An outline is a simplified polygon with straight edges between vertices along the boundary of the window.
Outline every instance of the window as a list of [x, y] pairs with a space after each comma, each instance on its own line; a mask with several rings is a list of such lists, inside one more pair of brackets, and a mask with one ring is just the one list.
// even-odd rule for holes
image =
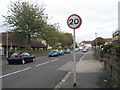
[[31, 54], [27, 53], [23, 53], [20, 55], [25, 55], [29, 56]]

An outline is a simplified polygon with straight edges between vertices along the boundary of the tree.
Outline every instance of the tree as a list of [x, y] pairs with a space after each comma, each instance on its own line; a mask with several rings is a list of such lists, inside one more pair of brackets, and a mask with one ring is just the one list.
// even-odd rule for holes
[[46, 19], [47, 21], [47, 16], [45, 16], [44, 11], [45, 9], [43, 5], [40, 6], [36, 5], [30, 4], [30, 2], [22, 2], [18, 1], [18, 2], [11, 3], [10, 10], [10, 15], [8, 16], [4, 16], [6, 20], [6, 22], [10, 25], [8, 26], [12, 27], [11, 31], [14, 32], [19, 32], [23, 34], [24, 38], [27, 38], [28, 40], [28, 47], [26, 48], [30, 49], [31, 45], [30, 47], [30, 41], [31, 37], [36, 37], [36, 38], [40, 37], [38, 38], [45, 40], [47, 43], [55, 48], [56, 48], [58, 44], [64, 46], [69, 45], [73, 42], [72, 35], [72, 34], [60, 32], [59, 28], [57, 27], [59, 26], [49, 25], [48, 26]]
[[54, 48], [57, 48], [57, 46], [60, 46], [58, 45], [63, 46], [70, 46], [71, 45], [73, 41], [72, 36], [72, 34], [68, 33], [64, 33], [59, 30], [58, 27], [59, 26], [49, 25], [45, 25], [47, 26], [43, 28], [41, 33], [38, 34], [41, 34], [37, 36], [41, 36], [38, 38], [41, 38], [45, 40], [46, 40], [46, 42]]
[[11, 3], [10, 10], [11, 13], [10, 16], [5, 16], [6, 22], [8, 22], [8, 23], [12, 29], [11, 31], [16, 32], [21, 32], [25, 34], [25, 36], [28, 40], [28, 47], [26, 48], [30, 49], [30, 41], [31, 37], [32, 37], [36, 36], [38, 32], [40, 32], [45, 25], [44, 26], [45, 22], [45, 17], [42, 15], [44, 15], [44, 11], [45, 9], [43, 5], [40, 6], [31, 4], [28, 2], [22, 2], [16, 1], [18, 2]]
[[98, 46], [103, 45], [105, 44], [105, 40], [101, 37], [97, 37], [93, 42], [93, 44], [92, 42], [93, 46], [96, 46], [97, 43]]
[[58, 35], [59, 37], [59, 30], [53, 25], [45, 25], [47, 26], [43, 28], [41, 32], [38, 33], [39, 35], [38, 34], [39, 38], [43, 38], [41, 39], [46, 40], [46, 42], [54, 48], [57, 46], [55, 45], [59, 42], [58, 38], [59, 39]]
[[61, 32], [60, 38], [60, 42], [62, 46], [67, 47], [69, 47], [73, 42], [73, 38], [71, 33], [63, 33]]

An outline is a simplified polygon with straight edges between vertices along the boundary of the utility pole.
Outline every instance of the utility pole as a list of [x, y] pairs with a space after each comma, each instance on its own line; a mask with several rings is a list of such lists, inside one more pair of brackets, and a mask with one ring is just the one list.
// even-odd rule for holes
[[97, 48], [97, 33], [95, 33], [96, 41], [96, 50]]
[[[9, 41], [8, 36], [8, 29], [9, 31], [8, 26], [8, 21], [7, 24], [7, 29], [6, 38], [7, 36], [6, 44], [7, 42], [6, 47], [6, 58], [8, 58], [8, 52], [9, 54], [8, 50], [9, 52], [8, 43], [8, 39]], [[7, 14], [9, 17], [9, 6], [8, 8]]]

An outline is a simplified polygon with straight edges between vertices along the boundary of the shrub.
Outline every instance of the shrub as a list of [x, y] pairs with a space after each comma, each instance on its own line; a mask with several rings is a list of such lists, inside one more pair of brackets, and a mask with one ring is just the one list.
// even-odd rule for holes
[[31, 54], [38, 53], [47, 53], [51, 51], [49, 50], [36, 50], [30, 51], [26, 50], [22, 51], [24, 50], [20, 51], [15, 51], [18, 52], [27, 52]]
[[17, 52], [26, 52], [32, 54], [36, 54], [49, 53], [51, 51], [49, 50], [32, 50], [34, 51], [26, 50], [20, 50], [16, 51], [9, 51], [9, 55], [10, 55]]
[[109, 45], [105, 45], [103, 48], [103, 52], [107, 53], [111, 53], [111, 48], [114, 46], [111, 44], [107, 44]]
[[16, 52], [14, 51], [9, 51], [8, 55], [9, 54], [10, 55]]
[[118, 46], [114, 46], [114, 49], [116, 49], [116, 52], [119, 56], [120, 54], [120, 45]]

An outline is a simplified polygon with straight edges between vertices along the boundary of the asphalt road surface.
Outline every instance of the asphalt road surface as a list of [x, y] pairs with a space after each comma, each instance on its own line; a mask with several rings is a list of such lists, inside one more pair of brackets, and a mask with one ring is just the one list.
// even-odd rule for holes
[[[69, 53], [71, 54], [66, 54], [62, 56], [54, 57], [50, 57], [46, 56], [37, 58], [35, 62], [28, 63], [24, 65], [20, 64], [14, 65], [3, 65], [2, 68], [2, 76], [0, 76], [0, 79], [2, 79], [2, 88], [53, 88], [61, 81], [68, 71], [72, 70], [73, 66], [73, 53]], [[85, 55], [79, 51], [77, 52], [76, 53], [76, 60], [77, 62]]]

